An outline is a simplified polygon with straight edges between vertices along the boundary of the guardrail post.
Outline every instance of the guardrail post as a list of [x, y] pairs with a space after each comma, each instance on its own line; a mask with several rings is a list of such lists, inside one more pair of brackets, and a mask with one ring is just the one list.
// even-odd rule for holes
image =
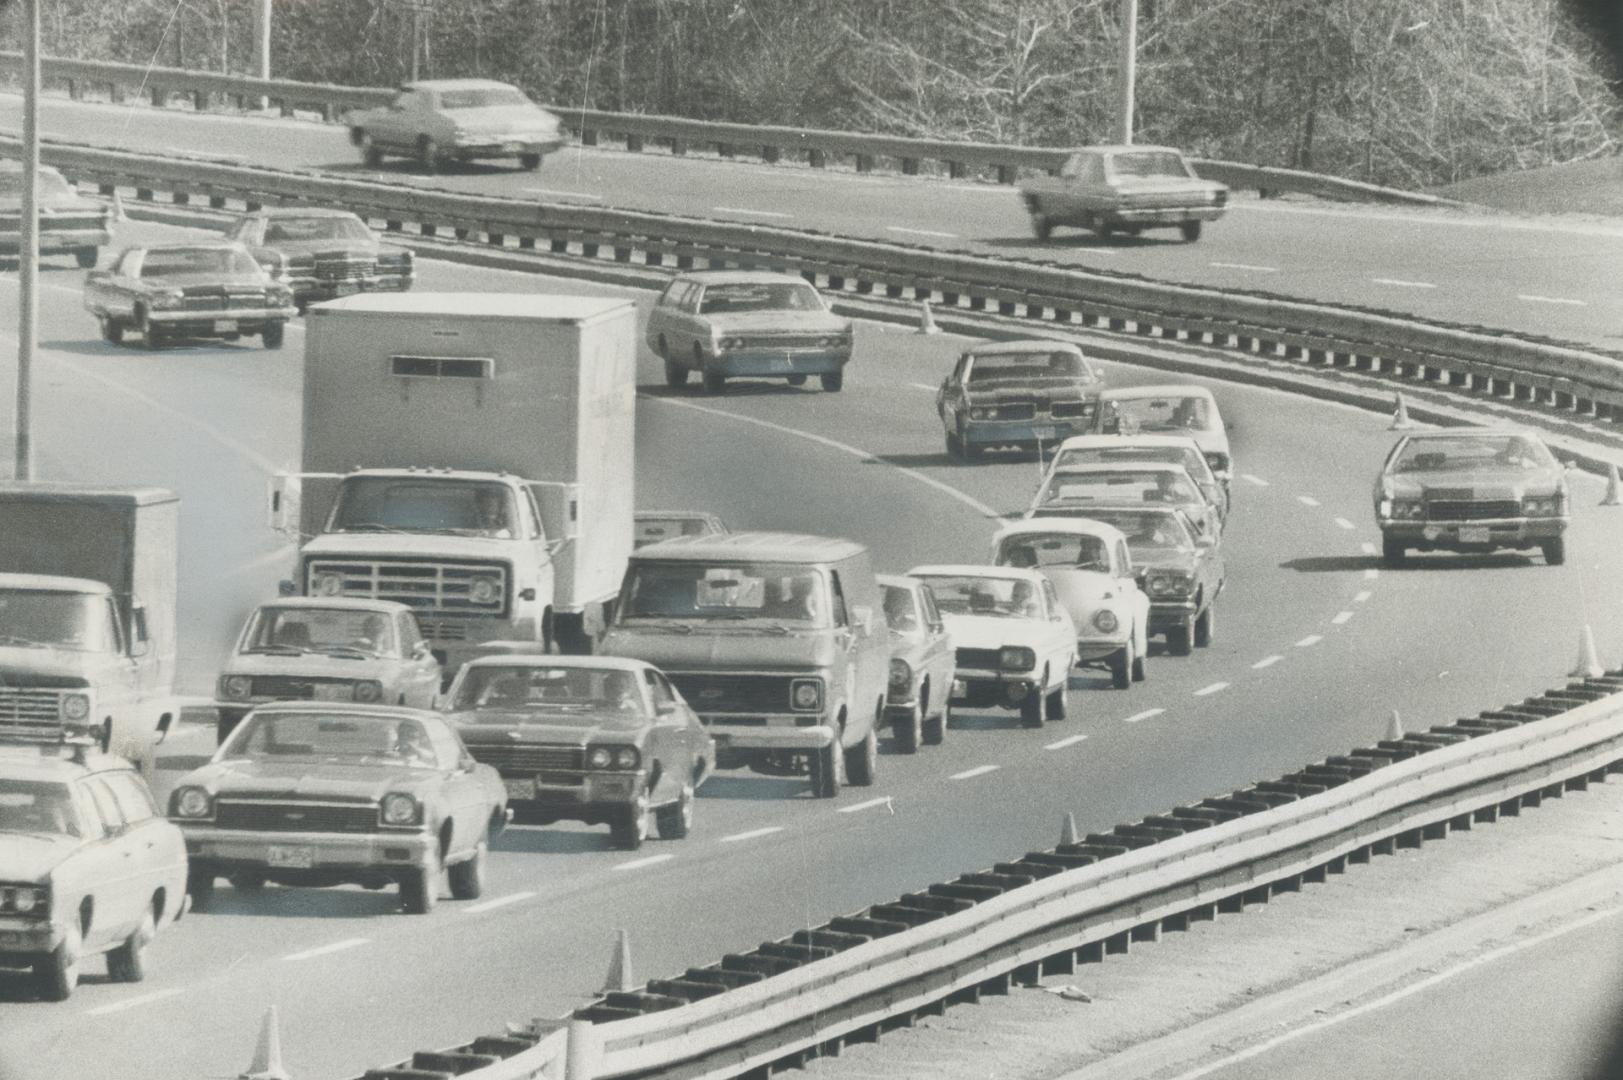
[[83, 97], [83, 90], [78, 80], [71, 78], [65, 80], [67, 92], [71, 101], [80, 101]]
[[682, 156], [687, 153], [688, 145], [687, 140], [679, 137], [672, 137], [670, 140], [670, 150], [673, 155], [678, 156]]
[[199, 113], [206, 112], [209, 107], [211, 96], [207, 91], [198, 90], [193, 92], [192, 95], [194, 110]]
[[593, 1080], [601, 1057], [601, 1047], [592, 1021], [571, 1017], [567, 1029], [563, 1080]]
[[875, 159], [873, 155], [858, 153], [855, 157], [855, 169], [860, 173], [866, 173], [873, 171]]
[[[598, 143], [598, 133], [596, 129], [589, 127], [582, 127], [580, 134], [580, 143], [584, 146], [596, 146]], [[641, 137], [637, 136], [638, 144], [635, 148], [641, 150]], [[631, 137], [627, 137], [628, 149], [632, 149], [631, 144]]]
[[824, 151], [818, 148], [813, 148], [808, 150], [807, 157], [809, 166], [815, 168], [824, 168], [826, 164], [826, 156]]
[[151, 87], [149, 96], [151, 104], [155, 107], [166, 107], [168, 94], [166, 89], [158, 87]]
[[625, 145], [628, 152], [642, 152], [644, 148], [644, 137], [638, 133], [628, 133], [625, 138]]
[[125, 96], [124, 87], [119, 83], [115, 81], [108, 84], [108, 97], [112, 104], [123, 104], [125, 100]]

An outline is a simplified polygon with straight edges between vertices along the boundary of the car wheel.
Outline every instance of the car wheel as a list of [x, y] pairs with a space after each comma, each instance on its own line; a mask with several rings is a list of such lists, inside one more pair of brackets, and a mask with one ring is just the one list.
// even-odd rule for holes
[[794, 387], [804, 386], [808, 380], [808, 376], [804, 374], [788, 375], [786, 379], [788, 385]]
[[1203, 224], [1199, 221], [1187, 221], [1180, 224], [1180, 232], [1184, 241], [1190, 243], [1196, 242], [1200, 238]]
[[79, 975], [81, 942], [77, 923], [70, 923], [63, 940], [52, 953], [35, 961], [32, 969], [39, 995], [46, 1000], [56, 1002], [68, 1000], [77, 985]]
[[188, 871], [186, 891], [191, 898], [193, 912], [207, 911], [213, 901], [215, 890], [215, 873], [210, 867], [194, 865]]
[[1404, 544], [1400, 541], [1390, 537], [1383, 537], [1382, 554], [1383, 562], [1390, 567], [1400, 566], [1405, 562], [1407, 550]]
[[912, 711], [905, 717], [894, 722], [892, 728], [892, 738], [897, 751], [904, 754], [912, 754], [916, 753], [922, 740], [924, 724], [922, 703], [916, 703]]
[[426, 172], [438, 172], [443, 164], [440, 148], [434, 139], [424, 136], [419, 139], [417, 144], [419, 161]]
[[814, 798], [832, 798], [837, 796], [841, 787], [841, 766], [843, 762], [843, 754], [837, 739], [828, 746], [815, 751], [810, 756], [809, 769]]
[[826, 392], [840, 392], [843, 387], [843, 371], [823, 373], [819, 376], [822, 389]]
[[448, 873], [450, 891], [453, 898], [459, 900], [471, 900], [479, 898], [482, 894], [485, 882], [488, 846], [485, 840], [479, 840], [472, 857], [449, 868]]
[[104, 315], [99, 318], [101, 335], [104, 341], [114, 345], [121, 345], [123, 341], [123, 335], [124, 331], [123, 324], [111, 316]]
[[1039, 213], [1033, 213], [1031, 217], [1031, 223], [1036, 239], [1041, 242], [1049, 241], [1053, 228], [1053, 223], [1046, 215]]
[[1170, 653], [1176, 656], [1189, 656], [1193, 650], [1193, 632], [1191, 626], [1183, 625], [1167, 630], [1167, 641]]
[[662, 335], [658, 342], [658, 352], [663, 362], [666, 384], [670, 389], [677, 390], [684, 388], [688, 381], [689, 370], [675, 363], [669, 356], [668, 347], [665, 339]]
[[1540, 545], [1547, 565], [1553, 566], [1562, 565], [1565, 560], [1565, 548], [1564, 537], [1558, 537], [1545, 541]]
[[123, 943], [109, 952], [107, 958], [108, 975], [115, 981], [135, 983], [143, 981], [146, 973], [145, 950], [155, 935], [156, 929], [154, 917], [150, 909], [144, 914], [141, 924]]
[[267, 883], [267, 877], [263, 872], [255, 871], [243, 871], [228, 875], [227, 880], [235, 890], [245, 893], [257, 893], [263, 891]]
[[1194, 645], [1204, 647], [1211, 645], [1215, 631], [1215, 599], [1197, 618], [1194, 628]]
[[647, 836], [647, 825], [648, 809], [645, 794], [641, 794], [632, 805], [617, 808], [610, 822], [611, 843], [618, 848], [631, 851], [638, 850]]
[[718, 372], [706, 371], [703, 374], [703, 386], [706, 393], [712, 395], [720, 395], [725, 391], [726, 377]]
[[984, 460], [985, 448], [981, 445], [972, 442], [960, 436], [963, 448], [963, 456], [966, 461], [976, 463]]
[[933, 718], [927, 717], [924, 721], [922, 734], [924, 744], [929, 745], [939, 745], [944, 742], [945, 732], [950, 720], [950, 701], [943, 703], [940, 714]]
[[261, 333], [263, 345], [268, 349], [276, 350], [282, 348], [285, 335], [285, 323], [281, 320], [272, 320], [265, 323]]
[[1131, 636], [1128, 642], [1108, 661], [1112, 679], [1112, 688], [1120, 690], [1128, 689], [1131, 684], [1133, 667], [1137, 663], [1136, 652]]
[[1146, 658], [1144, 653], [1135, 648], [1133, 660], [1131, 666], [1131, 679], [1136, 682], [1143, 682], [1146, 678]]
[[99, 252], [96, 247], [82, 247], [75, 250], [75, 257], [78, 267], [82, 269], [92, 269], [97, 265]]
[[1067, 715], [1066, 686], [1063, 684], [1048, 695], [1045, 703], [1046, 721], [1063, 721]]
[[656, 813], [656, 827], [661, 840], [677, 840], [685, 838], [690, 832], [694, 818], [695, 790], [691, 781], [684, 783], [677, 802], [660, 808]]
[[135, 314], [137, 323], [143, 336], [143, 346], [149, 350], [156, 350], [162, 347], [164, 342], [162, 333], [150, 319], [148, 312], [145, 308], [137, 308]]
[[1042, 688], [1046, 683], [1047, 673], [1045, 672], [1042, 680], [1021, 703], [1020, 708], [1021, 719], [1024, 726], [1032, 728], [1039, 728], [1043, 725], [1045, 700]]
[[542, 164], [543, 155], [539, 153], [525, 153], [518, 156], [519, 163], [521, 168], [525, 171], [536, 171]]
[[360, 149], [363, 162], [366, 166], [374, 168], [381, 166], [384, 159], [383, 152], [377, 146], [372, 136], [364, 131], [359, 131], [352, 136], [353, 140]]
[[877, 734], [875, 728], [871, 727], [864, 739], [857, 746], [844, 749], [846, 771], [849, 783], [853, 786], [872, 786], [876, 775], [878, 761]]
[[433, 911], [438, 901], [440, 870], [439, 856], [436, 851], [431, 857], [430, 866], [414, 868], [406, 872], [399, 882], [400, 901], [407, 914], [422, 915]]

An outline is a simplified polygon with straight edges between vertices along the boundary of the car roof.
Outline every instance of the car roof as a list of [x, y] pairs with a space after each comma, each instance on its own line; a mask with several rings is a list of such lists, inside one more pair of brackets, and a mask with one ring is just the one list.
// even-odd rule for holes
[[356, 597], [286, 597], [262, 602], [257, 606], [259, 610], [270, 608], [325, 609], [374, 612], [386, 614], [397, 614], [414, 610], [410, 606], [400, 602]]
[[1135, 446], [1154, 447], [1174, 447], [1199, 450], [1199, 444], [1191, 436], [1152, 434], [1108, 435], [1081, 435], [1069, 437], [1060, 444], [1059, 452], [1075, 449], [1121, 449]]
[[640, 672], [653, 666], [644, 661], [630, 658], [607, 656], [560, 656], [531, 653], [505, 653], [475, 657], [467, 661], [464, 668], [506, 667], [553, 668], [587, 670], [615, 670]]
[[135, 772], [134, 766], [124, 758], [91, 750], [80, 761], [71, 755], [68, 748], [56, 745], [0, 742], [0, 776], [6, 779], [57, 782], [70, 782], [83, 776], [112, 772]]
[[840, 561], [862, 553], [866, 550], [862, 545], [846, 539], [778, 532], [736, 532], [736, 533], [676, 537], [648, 545], [634, 552], [631, 559], [643, 561], [738, 561], [816, 564]]
[[1155, 384], [1137, 386], [1109, 388], [1100, 393], [1101, 400], [1110, 399], [1154, 397], [1202, 397], [1215, 402], [1215, 397], [1208, 388], [1194, 384]]
[[445, 90], [476, 89], [519, 89], [512, 84], [494, 80], [475, 78], [456, 78], [454, 79], [420, 80], [401, 84], [400, 89], [405, 90], [425, 89], [438, 91]]
[[976, 356], [1003, 354], [1022, 354], [1040, 350], [1045, 351], [1061, 351], [1070, 352], [1080, 356], [1086, 355], [1080, 346], [1072, 342], [1050, 339], [1022, 339], [1013, 341], [972, 343], [964, 349], [964, 353]]
[[1111, 524], [1082, 517], [1044, 517], [1023, 519], [1005, 525], [994, 536], [994, 544], [1012, 536], [1047, 533], [1069, 533], [1075, 535], [1097, 536], [1111, 543], [1119, 539], [1125, 539], [1125, 534]]
[[913, 567], [907, 572], [909, 576], [983, 577], [995, 579], [1025, 580], [1037, 583], [1044, 580], [1040, 571], [1034, 569], [977, 564], [934, 564]]
[[311, 700], [284, 700], [255, 705], [252, 710], [253, 714], [310, 713], [337, 716], [368, 716], [385, 719], [394, 718], [439, 718], [439, 714], [432, 711], [396, 705], [317, 701]]
[[323, 207], [278, 206], [276, 207], [265, 207], [244, 216], [278, 219], [287, 218], [338, 218], [359, 220], [358, 215], [351, 211], [337, 208]]
[[1402, 434], [1401, 439], [1428, 438], [1465, 438], [1487, 436], [1504, 436], [1515, 435], [1543, 441], [1539, 433], [1531, 429], [1507, 425], [1492, 425], [1488, 426], [1474, 426], [1418, 431]]
[[718, 284], [776, 283], [811, 284], [797, 274], [750, 270], [716, 270], [714, 271], [695, 271], [677, 275], [677, 279], [709, 285]]

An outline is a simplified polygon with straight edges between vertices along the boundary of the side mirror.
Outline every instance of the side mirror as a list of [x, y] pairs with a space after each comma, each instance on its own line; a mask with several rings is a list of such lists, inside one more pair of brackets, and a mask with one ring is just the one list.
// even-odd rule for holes
[[289, 579], [283, 579], [278, 582], [278, 595], [284, 597], [296, 596], [296, 587], [294, 582]]
[[411, 654], [413, 659], [422, 660], [428, 659], [432, 657], [432, 651], [429, 646], [425, 641], [419, 640], [413, 648]]
[[874, 610], [871, 606], [863, 605], [854, 605], [851, 610], [854, 624], [862, 629], [865, 634], [871, 634], [874, 629]]
[[143, 656], [149, 651], [150, 639], [146, 609], [143, 605], [137, 604], [132, 608], [130, 654], [133, 658]]

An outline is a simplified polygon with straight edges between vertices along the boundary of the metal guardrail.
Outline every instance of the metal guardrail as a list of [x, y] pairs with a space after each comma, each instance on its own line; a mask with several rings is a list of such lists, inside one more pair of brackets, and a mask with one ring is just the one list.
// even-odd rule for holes
[[393, 1069], [370, 1071], [363, 1080], [440, 1080], [458, 1074], [474, 1080], [617, 1080], [656, 1076], [673, 1080], [769, 1075], [963, 1002], [1073, 969], [1225, 912], [1235, 912], [1400, 847], [1415, 847], [1601, 780], [1623, 765], [1623, 670], [1566, 685], [1520, 703], [1327, 759], [1283, 777], [1001, 863], [699, 968], [603, 998], [577, 1011], [539, 1044], [480, 1067], [457, 1070], [458, 1059], [421, 1054]]
[[[394, 232], [412, 227], [427, 237], [447, 232], [472, 243], [658, 267], [764, 267], [797, 272], [831, 291], [927, 301], [948, 308], [995, 312], [1055, 325], [1095, 327], [1382, 375], [1397, 385], [1422, 383], [1608, 421], [1623, 419], [1623, 356], [1571, 343], [1421, 318], [1393, 311], [1328, 304], [1255, 291], [1227, 291], [1155, 281], [1142, 276], [818, 232], [599, 207], [543, 203], [410, 186], [47, 142], [41, 158], [81, 183], [95, 184], [105, 195], [128, 189], [136, 199], [186, 205], [198, 199], [217, 209], [297, 204], [344, 206]], [[17, 140], [0, 137], [0, 157], [17, 155]]]
[[[708, 147], [724, 158], [750, 154], [767, 163], [803, 158], [812, 168], [824, 168], [830, 160], [848, 159], [859, 173], [883, 169], [918, 176], [927, 162], [954, 179], [985, 171], [1004, 184], [1014, 183], [1023, 172], [1057, 173], [1070, 150], [865, 134], [829, 130], [702, 121], [687, 118], [553, 106], [554, 110], [585, 145], [597, 145], [607, 136], [634, 153], [658, 144], [681, 156], [694, 147]], [[91, 86], [106, 87], [109, 98], [122, 102], [132, 89], [160, 107], [177, 95], [188, 98], [199, 112], [218, 100], [233, 101], [239, 110], [263, 98], [287, 116], [301, 109], [318, 112], [329, 122], [340, 120], [346, 110], [385, 104], [395, 90], [262, 79], [180, 69], [62, 58], [43, 58], [42, 77], [64, 85], [76, 100]], [[1448, 204], [1438, 197], [1308, 172], [1207, 159], [1192, 160], [1202, 177], [1266, 193], [1300, 193], [1328, 199], [1424, 205]], [[21, 54], [0, 51], [0, 74], [17, 75], [21, 69]]]

